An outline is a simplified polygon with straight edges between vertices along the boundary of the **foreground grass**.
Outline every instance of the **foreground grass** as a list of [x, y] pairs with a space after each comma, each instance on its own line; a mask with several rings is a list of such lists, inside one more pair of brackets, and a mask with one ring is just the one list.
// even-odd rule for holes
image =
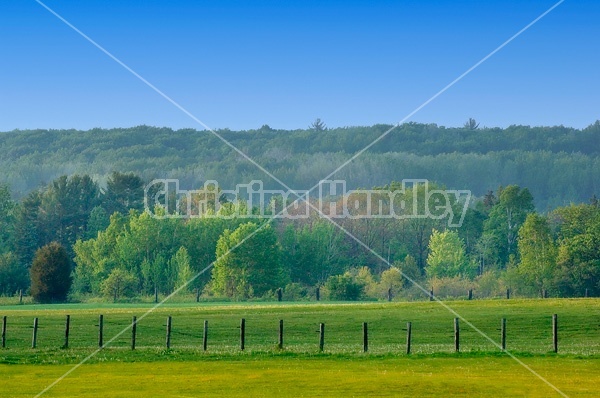
[[[351, 397], [374, 396], [452, 396], [495, 397], [518, 396], [539, 397], [560, 396], [553, 389], [510, 358], [470, 358], [398, 357], [380, 358], [357, 356], [343, 360], [337, 357], [316, 356], [312, 358], [256, 356], [243, 361], [221, 360], [185, 362], [125, 363], [105, 363], [87, 364], [80, 367], [46, 393], [46, 397], [94, 397], [99, 396], [122, 397], [177, 396], [183, 397], [202, 396], [218, 397], [229, 396], [298, 396], [315, 397], [340, 396]], [[554, 357], [550, 358], [528, 358], [523, 361], [569, 397], [583, 396], [596, 397], [600, 389], [600, 362], [596, 360]], [[71, 368], [66, 365], [0, 365], [2, 397], [34, 396]]]

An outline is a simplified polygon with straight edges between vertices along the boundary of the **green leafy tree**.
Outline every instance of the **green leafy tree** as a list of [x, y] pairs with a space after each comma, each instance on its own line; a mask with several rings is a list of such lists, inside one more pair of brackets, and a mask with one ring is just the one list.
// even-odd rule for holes
[[527, 188], [522, 189], [515, 185], [511, 185], [499, 190], [499, 197], [498, 201], [491, 209], [488, 220], [484, 223], [484, 233], [482, 238], [486, 241], [486, 250], [494, 249], [493, 257], [495, 262], [504, 267], [508, 261], [510, 255], [518, 255], [517, 245], [518, 231], [523, 224], [528, 214], [534, 211], [533, 197]]
[[138, 282], [136, 277], [129, 272], [116, 267], [103, 282], [101, 289], [104, 296], [108, 298], [112, 298], [115, 303], [122, 297], [133, 297], [137, 289]]
[[120, 266], [125, 269], [120, 257], [118, 242], [126, 232], [128, 226], [126, 218], [119, 213], [115, 213], [110, 218], [110, 222], [106, 230], [97, 233], [96, 238], [87, 240], [78, 240], [75, 244], [73, 248], [75, 254], [74, 291], [81, 293], [101, 294], [101, 282], [105, 280], [115, 267]]
[[31, 286], [30, 293], [35, 300], [42, 303], [61, 302], [65, 301], [72, 283], [70, 262], [66, 250], [58, 242], [53, 242], [37, 250], [30, 270]]
[[217, 259], [212, 270], [212, 288], [215, 293], [226, 297], [247, 298], [254, 296], [260, 297], [269, 291], [286, 285], [289, 278], [284, 271], [281, 261], [281, 251], [275, 231], [268, 225], [259, 230], [257, 225], [253, 223], [241, 224], [235, 231], [226, 230], [217, 243], [216, 254]]
[[402, 274], [400, 269], [396, 267], [393, 267], [389, 269], [382, 272], [379, 284], [379, 292], [380, 298], [388, 298], [388, 293], [391, 293], [391, 296], [394, 297], [401, 291], [405, 283], [405, 280]]
[[197, 277], [190, 285], [190, 289], [204, 288], [211, 278], [211, 273], [205, 270], [208, 266], [216, 260], [216, 247], [219, 239], [226, 229], [235, 229], [242, 222], [236, 218], [228, 220], [221, 217], [201, 217], [192, 219], [186, 222], [185, 227], [185, 232], [181, 234], [182, 244], [187, 250], [190, 257], [190, 266], [191, 270], [194, 275], [198, 274], [203, 271], [206, 271]]
[[[156, 288], [163, 294], [169, 294], [173, 291], [175, 278], [169, 268], [169, 261], [181, 246], [185, 235], [185, 226], [181, 220], [168, 218], [164, 219], [157, 219], [147, 212], [140, 214], [132, 210], [129, 216], [129, 225], [117, 239], [116, 251], [118, 258], [118, 262], [122, 267], [135, 275], [140, 275], [146, 293], [152, 294]], [[147, 268], [142, 270], [142, 263]]]
[[441, 232], [434, 229], [429, 242], [429, 253], [426, 271], [428, 277], [454, 277], [459, 276], [469, 278], [473, 278], [476, 273], [476, 265], [469, 261], [466, 255], [464, 244], [457, 232], [449, 230]]
[[168, 264], [164, 257], [159, 253], [152, 261], [147, 258], [143, 260], [140, 266], [142, 275], [144, 279], [144, 283], [145, 291], [148, 293], [154, 292], [156, 288], [160, 292], [171, 293], [168, 288], [166, 280], [166, 269]]
[[518, 245], [521, 262], [518, 267], [520, 275], [532, 286], [539, 292], [550, 287], [553, 279], [556, 266], [557, 249], [552, 238], [550, 229], [546, 218], [534, 213], [530, 213], [519, 231]]
[[[191, 258], [186, 248], [182, 246], [172, 258], [169, 262], [169, 268], [171, 273], [170, 277], [173, 285], [173, 290], [174, 290], [183, 286], [190, 281], [194, 274], [191, 267]], [[191, 286], [187, 285], [185, 289], [187, 291], [191, 290]]]
[[557, 234], [559, 241], [559, 245], [557, 261], [556, 281], [560, 294], [566, 296], [582, 296], [587, 288], [589, 294], [595, 296], [600, 295], [600, 208], [594, 205], [573, 205], [557, 209], [552, 215], [557, 221]]
[[342, 233], [328, 221], [318, 220], [311, 224], [295, 226], [291, 224], [286, 227], [282, 233], [283, 259], [284, 263], [290, 270], [291, 280], [308, 286], [324, 283], [329, 276], [343, 272], [348, 263], [347, 246]]
[[[403, 222], [401, 228], [401, 242], [408, 249], [407, 251], [416, 261], [419, 268], [424, 272], [428, 255], [429, 239], [434, 229], [442, 229], [447, 223], [447, 219], [424, 217], [427, 213], [426, 209], [435, 209], [435, 198], [427, 198], [427, 190], [433, 190], [442, 189], [444, 188], [433, 183], [426, 186], [423, 184], [419, 184], [407, 189], [402, 195], [398, 194], [395, 199], [395, 210], [404, 209], [406, 218]], [[398, 183], [393, 183], [389, 186], [391, 191], [398, 191], [403, 187]], [[441, 215], [434, 212], [433, 216], [438, 217]], [[421, 217], [415, 217], [415, 215], [421, 215]], [[454, 206], [455, 202], [450, 205]]]

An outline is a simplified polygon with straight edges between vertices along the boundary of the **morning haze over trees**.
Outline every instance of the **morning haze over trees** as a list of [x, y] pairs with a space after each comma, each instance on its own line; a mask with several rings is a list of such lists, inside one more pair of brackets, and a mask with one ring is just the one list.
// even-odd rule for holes
[[[227, 189], [260, 178], [269, 189], [282, 188], [206, 132], [140, 126], [128, 129], [77, 131], [17, 131], [0, 133], [0, 165], [4, 171], [0, 183], [0, 295], [14, 295], [22, 288], [42, 303], [103, 297], [107, 300], [146, 300], [158, 293], [165, 296], [182, 287], [182, 294], [190, 294], [198, 288], [205, 299], [272, 299], [281, 287], [287, 300], [314, 299], [318, 287], [323, 297], [335, 300], [375, 300], [424, 298], [423, 292], [320, 216], [296, 220], [278, 219], [237, 247], [266, 220], [229, 217], [202, 217], [190, 219], [158, 219], [143, 211], [144, 184], [154, 178], [178, 178], [185, 189], [198, 189], [211, 178]], [[439, 188], [470, 189], [475, 196], [461, 228], [449, 228], [446, 219], [343, 219], [338, 222], [411, 278], [444, 297], [462, 296], [471, 288], [481, 297], [498, 297], [510, 289], [515, 295], [538, 296], [545, 290], [548, 295], [565, 297], [600, 294], [600, 205], [595, 197], [600, 191], [600, 121], [581, 130], [564, 127], [533, 127], [483, 128], [472, 118], [461, 128], [445, 128], [430, 124], [405, 123], [334, 177], [347, 180], [348, 188], [378, 188], [382, 193], [401, 190], [401, 179], [426, 178]], [[306, 130], [285, 131], [263, 126], [260, 130], [238, 131], [220, 130], [218, 132], [294, 189], [308, 189], [391, 126], [329, 128], [319, 119]], [[247, 206], [243, 197], [226, 202], [218, 211], [229, 216], [236, 207]], [[425, 200], [420, 185], [401, 194], [408, 203], [415, 197]], [[214, 267], [185, 286], [186, 282], [217, 259]]]

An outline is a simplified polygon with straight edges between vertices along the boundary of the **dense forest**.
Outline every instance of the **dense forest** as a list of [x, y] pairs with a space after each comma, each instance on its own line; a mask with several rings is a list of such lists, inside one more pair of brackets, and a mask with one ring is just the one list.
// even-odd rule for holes
[[[166, 295], [183, 286], [183, 292], [200, 291], [206, 299], [268, 299], [281, 287], [289, 299], [313, 298], [317, 286], [329, 299], [370, 299], [415, 298], [423, 295], [409, 279], [433, 289], [439, 296], [458, 296], [473, 288], [481, 297], [494, 297], [511, 290], [518, 295], [582, 296], [600, 294], [600, 207], [595, 195], [600, 192], [600, 121], [582, 130], [563, 127], [536, 127], [480, 128], [473, 120], [461, 128], [446, 128], [435, 125], [410, 123], [400, 126], [333, 177], [346, 180], [349, 188], [373, 188], [382, 193], [401, 192], [403, 179], [430, 179], [434, 187], [473, 190], [474, 196], [461, 227], [451, 227], [445, 219], [424, 218], [336, 220], [344, 229], [374, 250], [377, 256], [318, 214], [300, 220], [232, 217], [236, 210], [249, 206], [243, 197], [224, 199], [221, 208], [206, 208], [203, 217], [157, 219], [143, 209], [144, 186], [153, 178], [178, 178], [185, 189], [200, 189], [206, 180], [213, 179], [226, 189], [261, 178], [268, 189], [282, 188], [208, 131], [180, 130], [142, 126], [126, 129], [12, 131], [0, 134], [0, 165], [4, 171], [0, 180], [0, 295], [13, 295], [20, 290], [28, 291], [40, 301], [84, 300], [102, 296], [115, 300], [138, 299], [156, 294]], [[328, 129], [320, 122], [305, 130], [283, 131], [264, 126], [258, 130], [217, 132], [294, 189], [307, 189], [392, 126], [382, 125]], [[416, 185], [398, 195], [406, 201], [428, 201], [423, 186]], [[215, 262], [213, 266], [186, 286], [186, 281]], [[377, 255], [395, 265], [390, 269]], [[154, 212], [168, 211], [158, 206]]]
[[[575, 202], [584, 202], [600, 191], [600, 121], [585, 128], [511, 126], [507, 128], [480, 128], [473, 124], [458, 128], [447, 128], [431, 124], [406, 123], [398, 127], [333, 177], [347, 180], [348, 188], [369, 187], [412, 178], [430, 179], [453, 189], [469, 189], [478, 197], [498, 187], [513, 184], [528, 188], [535, 199], [536, 208], [543, 212]], [[185, 188], [200, 187], [205, 180], [214, 179], [227, 189], [260, 178], [269, 189], [279, 189], [279, 185], [209, 132], [186, 129], [174, 131], [168, 128], [139, 126], [125, 129], [59, 130], [15, 131], [0, 133], [0, 166], [3, 171], [0, 182], [10, 185], [13, 196], [17, 199], [63, 175], [88, 174], [103, 187], [112, 171], [136, 173], [146, 180], [157, 178], [179, 178]], [[246, 153], [293, 189], [308, 189], [350, 157], [393, 126], [383, 125], [326, 129], [322, 124], [303, 130], [275, 130], [266, 125], [256, 130], [241, 131], [217, 130], [219, 134]]]
[[[545, 213], [537, 212], [530, 189], [511, 184], [491, 191], [469, 204], [462, 226], [451, 228], [445, 218], [395, 218], [391, 219], [347, 218], [336, 220], [349, 234], [313, 212], [309, 218], [295, 219], [244, 218], [233, 216], [249, 205], [244, 199], [224, 200], [219, 208], [207, 208], [200, 218], [157, 218], [151, 214], [166, 215], [164, 208], [156, 205], [152, 214], [143, 207], [145, 181], [135, 174], [112, 172], [103, 186], [88, 175], [63, 176], [15, 201], [8, 185], [0, 185], [0, 295], [13, 295], [24, 289], [40, 302], [83, 301], [100, 297], [110, 300], [139, 300], [156, 294], [167, 295], [181, 289], [181, 295], [196, 290], [206, 299], [271, 299], [280, 288], [288, 300], [314, 299], [318, 287], [324, 297], [334, 300], [388, 299], [412, 299], [425, 297], [414, 282], [432, 289], [438, 297], [463, 297], [468, 289], [474, 289], [478, 297], [498, 297], [510, 289], [513, 295], [528, 296], [544, 295], [566, 297], [600, 294], [600, 204], [595, 197], [583, 204], [570, 204]], [[424, 185], [415, 185], [404, 191], [401, 183], [393, 182], [373, 189], [384, 198], [392, 191], [410, 208], [427, 205], [429, 199]], [[338, 202], [355, 199], [339, 197], [330, 199]], [[375, 251], [365, 250], [361, 242]], [[391, 269], [382, 258], [393, 264]]]

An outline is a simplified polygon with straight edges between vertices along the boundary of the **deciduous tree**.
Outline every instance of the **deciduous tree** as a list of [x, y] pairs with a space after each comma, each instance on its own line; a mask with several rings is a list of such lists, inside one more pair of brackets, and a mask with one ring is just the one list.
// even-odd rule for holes
[[36, 301], [44, 303], [59, 302], [65, 301], [72, 283], [70, 262], [66, 250], [56, 241], [42, 247], [36, 253], [30, 271], [31, 283], [31, 287], [30, 291], [32, 296]]

